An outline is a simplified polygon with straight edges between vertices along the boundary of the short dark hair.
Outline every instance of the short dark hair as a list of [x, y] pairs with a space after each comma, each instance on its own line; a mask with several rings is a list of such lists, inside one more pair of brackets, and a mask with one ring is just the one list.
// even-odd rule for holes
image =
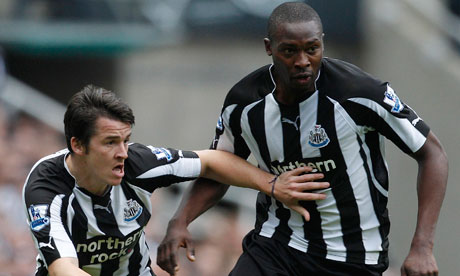
[[70, 152], [73, 152], [71, 145], [71, 138], [74, 137], [79, 140], [87, 151], [90, 139], [95, 132], [95, 122], [100, 117], [105, 117], [127, 123], [132, 126], [135, 122], [135, 118], [130, 107], [119, 98], [112, 92], [103, 88], [97, 87], [92, 85], [88, 85], [74, 95], [73, 95], [68, 104], [64, 117], [64, 121], [65, 135], [67, 146]]
[[305, 3], [301, 2], [285, 2], [276, 7], [273, 11], [268, 20], [267, 30], [268, 32], [268, 39], [272, 40], [276, 32], [279, 25], [283, 23], [293, 23], [315, 21], [319, 26], [322, 33], [323, 28], [321, 20], [318, 14], [312, 7]]

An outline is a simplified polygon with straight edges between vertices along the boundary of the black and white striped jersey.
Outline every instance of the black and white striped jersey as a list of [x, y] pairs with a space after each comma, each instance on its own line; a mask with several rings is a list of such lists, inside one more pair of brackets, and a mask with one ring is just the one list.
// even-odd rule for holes
[[201, 162], [197, 155], [193, 152], [147, 146], [139, 144], [129, 144], [128, 157], [125, 161], [125, 175], [120, 185], [114, 186], [103, 196], [95, 196], [79, 186], [69, 171], [65, 159], [70, 152], [66, 149], [41, 159], [34, 166], [28, 176], [24, 187], [23, 194], [30, 229], [38, 251], [36, 275], [48, 275], [47, 266], [60, 257], [77, 257], [81, 268], [92, 275], [153, 275], [150, 266], [149, 250], [145, 239], [144, 228], [150, 219], [152, 211], [150, 197], [156, 188], [168, 186], [174, 183], [190, 180], [199, 176], [201, 169]]
[[256, 209], [257, 214], [255, 228], [259, 235], [278, 240], [291, 247], [316, 256], [338, 261], [370, 264], [387, 263], [389, 222], [387, 210], [388, 182], [388, 170], [384, 155], [384, 137], [390, 139], [405, 153], [414, 153], [424, 144], [429, 128], [409, 106], [401, 101], [388, 83], [377, 80], [355, 66], [339, 60], [324, 57], [316, 83], [316, 91], [296, 105], [285, 106], [276, 100], [273, 92], [276, 88], [271, 71], [272, 65], [265, 66], [251, 73], [235, 85], [227, 96], [217, 124], [216, 135], [212, 147], [232, 152], [244, 158], [252, 153], [262, 169], [277, 174], [303, 166], [308, 165], [325, 174], [325, 181], [331, 182], [330, 188], [318, 192], [328, 195], [324, 201], [301, 202], [310, 213], [311, 219], [308, 223], [297, 213], [287, 208], [274, 199], [262, 193], [258, 194]]

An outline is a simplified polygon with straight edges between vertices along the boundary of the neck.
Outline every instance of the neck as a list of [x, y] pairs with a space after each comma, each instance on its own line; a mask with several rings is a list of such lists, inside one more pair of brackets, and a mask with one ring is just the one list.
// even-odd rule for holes
[[107, 190], [109, 188], [108, 185], [101, 185], [97, 183], [93, 183], [91, 176], [86, 172], [85, 168], [87, 164], [84, 160], [80, 160], [82, 159], [74, 153], [69, 153], [65, 161], [68, 167], [71, 174], [74, 178], [79, 187], [83, 188], [93, 194], [98, 196], [102, 196]]
[[315, 91], [296, 91], [280, 86], [279, 87], [277, 83], [277, 88], [274, 95], [278, 102], [279, 102], [285, 105], [291, 105], [296, 104], [306, 99], [311, 96], [314, 92]]
[[272, 72], [274, 81], [276, 86], [276, 91], [275, 89], [274, 95], [277, 101], [285, 105], [291, 105], [296, 104], [306, 99], [312, 95], [316, 91], [315, 86], [309, 90], [308, 89], [302, 90], [296, 90], [289, 87], [285, 85], [285, 83], [280, 80], [277, 73], [276, 68]]

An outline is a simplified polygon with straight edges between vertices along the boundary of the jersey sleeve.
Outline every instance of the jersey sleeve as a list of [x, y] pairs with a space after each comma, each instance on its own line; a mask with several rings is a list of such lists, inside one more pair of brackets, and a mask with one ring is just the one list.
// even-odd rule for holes
[[413, 109], [399, 98], [389, 83], [382, 83], [375, 88], [366, 93], [364, 96], [350, 97], [344, 106], [355, 122], [362, 126], [361, 131], [371, 131], [376, 130], [397, 145], [403, 151], [407, 153], [413, 153], [419, 150], [423, 145], [429, 132], [429, 127]]
[[27, 180], [24, 189], [24, 202], [27, 214], [27, 221], [36, 247], [42, 259], [48, 267], [54, 260], [64, 257], [70, 257], [77, 258], [77, 254], [68, 232], [65, 227], [64, 219], [63, 202], [64, 195], [56, 191], [56, 183], [52, 183], [48, 180], [41, 177], [41, 173], [42, 167], [40, 166], [32, 171]]
[[215, 136], [210, 148], [231, 152], [244, 159], [248, 158], [251, 152], [242, 136], [241, 120], [241, 116], [244, 108], [248, 105], [263, 98], [268, 94], [272, 92], [274, 88], [274, 83], [272, 80], [270, 72], [271, 64], [261, 67], [247, 75], [232, 87], [226, 96], [223, 106], [221, 114], [218, 119]]
[[147, 146], [136, 143], [129, 145], [128, 159], [125, 161], [126, 169], [126, 178], [128, 182], [152, 193], [156, 188], [169, 186], [172, 184], [192, 180], [200, 176], [201, 170], [201, 162], [197, 154], [191, 151], [185, 151], [168, 148], [159, 148], [151, 146]]
[[233, 104], [226, 107], [221, 114], [218, 119], [215, 135], [211, 148], [214, 149], [221, 150], [233, 153], [244, 159], [248, 158], [250, 154], [250, 150], [241, 135], [241, 127], [240, 122], [243, 108], [237, 104]]

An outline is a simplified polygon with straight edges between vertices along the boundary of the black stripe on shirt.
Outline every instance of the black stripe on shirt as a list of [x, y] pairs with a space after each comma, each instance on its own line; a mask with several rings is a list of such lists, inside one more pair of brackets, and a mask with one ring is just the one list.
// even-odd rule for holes
[[[330, 140], [327, 146], [320, 148], [321, 156], [327, 159], [333, 159], [337, 165], [338, 170], [332, 175], [325, 174], [325, 181], [332, 183], [341, 183], [341, 185], [336, 187], [331, 187], [341, 219], [340, 220], [342, 229], [344, 246], [347, 248], [347, 262], [364, 262], [365, 256], [365, 251], [362, 239], [358, 206], [353, 191], [348, 175], [346, 171], [347, 167], [344, 157], [341, 151], [337, 136], [335, 122], [334, 106], [320, 90], [319, 98], [317, 124], [324, 128]], [[330, 178], [341, 178], [340, 182]]]

